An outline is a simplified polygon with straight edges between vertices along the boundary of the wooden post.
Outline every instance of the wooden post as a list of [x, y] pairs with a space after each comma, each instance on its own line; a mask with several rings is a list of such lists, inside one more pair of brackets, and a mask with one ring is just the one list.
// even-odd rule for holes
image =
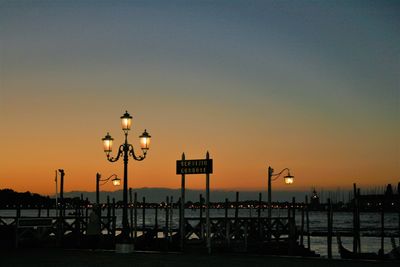
[[[21, 213], [20, 204], [17, 204], [15, 224], [15, 248], [18, 248], [19, 238], [19, 231], [17, 225], [18, 227], [19, 221], [20, 216], [21, 218]], [[57, 242], [59, 240], [58, 238]]]
[[75, 230], [76, 230], [79, 223], [78, 219], [79, 215], [79, 210], [78, 212], [79, 206], [79, 204], [77, 203], [73, 203], [74, 205], [74, 207], [75, 211], [74, 209], [75, 224]]
[[113, 198], [112, 201], [112, 233], [113, 239], [115, 238], [116, 230], [116, 223], [115, 208], [115, 198]]
[[60, 175], [60, 206], [58, 222], [57, 229], [58, 227], [58, 236], [57, 241], [58, 245], [62, 246], [64, 237], [64, 225], [65, 209], [64, 194], [63, 196], [64, 190], [64, 178], [65, 174], [63, 169], [59, 169]]
[[99, 195], [99, 191], [101, 190], [99, 190], [101, 175], [100, 173], [96, 173], [96, 204], [98, 205], [100, 204]]
[[294, 255], [294, 252], [296, 240], [296, 230], [295, 211], [295, 197], [292, 197], [292, 204], [289, 204], [289, 208], [290, 206], [293, 210], [292, 215], [290, 215], [290, 208], [288, 211], [289, 219], [288, 217], [289, 229], [289, 255]]
[[[400, 245], [400, 201], [399, 199], [397, 203], [398, 211], [398, 225], [399, 241], [399, 247]], [[400, 195], [400, 190], [399, 186], [400, 188], [400, 184], [399, 182], [398, 189], [398, 193], [399, 191], [398, 195]]]
[[65, 211], [64, 194], [64, 178], [65, 174], [63, 169], [59, 169], [60, 175], [60, 209], [60, 215], [62, 223], [62, 227], [60, 228], [63, 228], [63, 218], [65, 215]]
[[[181, 210], [181, 205], [182, 201], [180, 197], [178, 199], [177, 205], [178, 209], [179, 207], [178, 214], [181, 214], [180, 208]], [[180, 225], [177, 227], [179, 227], [177, 233], [178, 234], [180, 235]], [[180, 219], [179, 217], [178, 223], [180, 223]], [[186, 229], [187, 228], [183, 229], [186, 230]], [[187, 232], [183, 233], [186, 234], [186, 233]]]
[[328, 229], [327, 238], [327, 249], [328, 259], [332, 259], [332, 220], [332, 214], [331, 216], [332, 210], [331, 201], [329, 197], [327, 200], [327, 220], [328, 226], [327, 224]]
[[17, 204], [16, 217], [19, 218], [21, 217], [21, 208], [20, 204]]
[[[75, 205], [75, 233], [77, 240], [77, 246], [80, 247], [81, 240], [81, 224], [80, 213], [80, 209], [79, 200]], [[101, 231], [101, 220], [100, 222], [100, 233]]]
[[84, 215], [84, 198], [82, 193], [81, 192], [80, 199], [80, 213], [83, 217]]
[[361, 253], [361, 235], [360, 230], [361, 226], [360, 211], [360, 188], [358, 188], [357, 191], [357, 234], [358, 242], [357, 240], [358, 248], [358, 252]]
[[167, 195], [166, 200], [165, 217], [165, 234], [164, 234], [167, 241], [168, 241], [169, 237], [168, 235], [169, 233], [169, 204], [170, 206], [169, 202], [169, 198]]
[[133, 224], [133, 208], [132, 206], [133, 202], [132, 193], [132, 189], [130, 186], [129, 191], [129, 203], [130, 219], [130, 238], [133, 238], [133, 230], [132, 232]]
[[228, 219], [228, 213], [229, 205], [228, 198], [225, 198], [225, 202], [224, 211], [225, 209], [224, 216], [226, 222]]
[[203, 198], [201, 193], [199, 197], [200, 199], [200, 212], [199, 216], [200, 218], [200, 222], [199, 220], [201, 231], [201, 235], [200, 239], [203, 240], [204, 240], [204, 233], [203, 216]]
[[107, 194], [107, 234], [110, 235], [112, 233], [111, 228], [111, 209], [110, 202], [110, 198]]
[[171, 196], [170, 199], [170, 210], [169, 227], [170, 225], [169, 230], [170, 242], [172, 242], [172, 238], [173, 224], [173, 196]]
[[249, 220], [245, 219], [244, 228], [244, 246], [245, 252], [247, 252], [248, 246], [248, 221]]
[[358, 225], [357, 220], [357, 202], [358, 204], [357, 197], [357, 190], [355, 182], [353, 185], [353, 252], [356, 253], [357, 253], [358, 244], [357, 225]]
[[[208, 173], [206, 173], [206, 223], [207, 239], [207, 243], [208, 253], [211, 254], [211, 249], [210, 222], [210, 211], [209, 213], [210, 207], [210, 174]], [[207, 162], [209, 159], [209, 153], [207, 150], [206, 157]]]
[[[182, 251], [184, 248], [185, 228], [185, 174], [182, 173], [181, 178], [181, 187], [180, 212], [180, 245]], [[183, 152], [182, 157], [182, 161], [186, 160], [185, 159], [185, 155]]]
[[305, 209], [305, 205], [302, 205], [301, 212], [301, 227], [300, 244], [302, 246], [304, 246], [304, 225]]
[[155, 220], [154, 227], [156, 234], [155, 238], [157, 239], [158, 237], [158, 207], [156, 204], [155, 211]]
[[[89, 211], [87, 206], [85, 212], [86, 223], [88, 224], [89, 220], [89, 214], [88, 213]], [[86, 203], [89, 203], [88, 198], [86, 198]]]
[[228, 198], [225, 198], [225, 208], [224, 206], [225, 210], [225, 229], [226, 233], [225, 231], [227, 245], [229, 245], [229, 238], [230, 240], [229, 233], [229, 227], [228, 223], [229, 225], [228, 212], [228, 204], [229, 206]]
[[262, 235], [261, 218], [261, 213], [262, 199], [262, 195], [260, 191], [259, 195], [258, 208], [257, 213], [258, 211], [257, 216], [257, 224], [259, 236], [259, 239], [262, 240]]
[[296, 202], [295, 197], [292, 197], [292, 207], [293, 217], [292, 215], [293, 219], [294, 225], [296, 225], [295, 216], [296, 218]]
[[203, 209], [203, 198], [201, 193], [199, 196], [200, 209], [199, 213], [200, 211], [200, 216], [199, 214], [200, 217], [200, 221], [202, 219]]
[[145, 226], [145, 218], [146, 202], [145, 197], [142, 197], [142, 234], [144, 235], [146, 227]]
[[307, 239], [307, 245], [308, 249], [311, 249], [310, 244], [310, 235], [309, 218], [309, 207], [308, 202], [308, 198], [307, 194], [305, 198], [306, 206], [306, 223]]
[[136, 240], [137, 236], [137, 192], [134, 192], [134, 221], [133, 225], [134, 229], [134, 240]]
[[273, 170], [269, 165], [268, 170], [268, 189], [267, 187], [268, 192], [267, 196], [268, 208], [268, 227], [270, 230], [268, 234], [268, 239], [269, 241], [271, 240], [271, 236], [272, 226], [271, 228], [272, 220], [271, 222], [272, 214], [272, 180]]
[[385, 236], [384, 229], [385, 229], [384, 222], [384, 218], [385, 206], [386, 202], [385, 200], [385, 196], [384, 194], [381, 204], [381, 247], [380, 252], [381, 250], [381, 254], [380, 256], [384, 257], [384, 234]]
[[239, 204], [239, 192], [236, 192], [235, 208], [235, 224], [239, 223], [238, 222]]

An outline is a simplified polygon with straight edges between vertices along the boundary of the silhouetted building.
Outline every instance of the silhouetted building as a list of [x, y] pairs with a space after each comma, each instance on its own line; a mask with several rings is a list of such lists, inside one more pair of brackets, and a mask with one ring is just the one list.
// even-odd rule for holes
[[320, 210], [321, 208], [320, 202], [320, 198], [317, 193], [314, 187], [312, 194], [310, 198], [310, 210]]
[[386, 211], [398, 211], [400, 208], [400, 195], [399, 193], [395, 194], [393, 193], [393, 189], [391, 184], [388, 184], [384, 193], [385, 194], [378, 194], [360, 195], [359, 198], [360, 209], [366, 211], [377, 211], [381, 210], [383, 205]]

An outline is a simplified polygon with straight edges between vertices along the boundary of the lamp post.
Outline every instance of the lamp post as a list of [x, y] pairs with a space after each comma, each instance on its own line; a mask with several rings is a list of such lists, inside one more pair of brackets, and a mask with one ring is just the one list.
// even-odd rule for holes
[[65, 216], [65, 211], [64, 194], [64, 179], [65, 173], [63, 169], [59, 169], [58, 171], [60, 172], [60, 216], [61, 218]]
[[[121, 235], [123, 244], [129, 244], [129, 228], [127, 207], [128, 191], [128, 162], [129, 156], [132, 156], [134, 160], [141, 161], [145, 159], [147, 151], [148, 151], [151, 137], [145, 130], [141, 136], [139, 136], [141, 148], [144, 155], [136, 156], [134, 152], [134, 147], [128, 143], [128, 133], [131, 128], [132, 121], [132, 117], [126, 110], [125, 114], [121, 118], [121, 123], [122, 129], [125, 135], [125, 140], [123, 144], [119, 146], [118, 153], [116, 157], [109, 156], [112, 151], [112, 144], [114, 139], [111, 137], [109, 133], [103, 138], [104, 151], [107, 157], [107, 160], [111, 162], [115, 162], [119, 160], [121, 156], [123, 156], [124, 170], [123, 193], [123, 202], [122, 225], [122, 231]], [[130, 252], [133, 248], [128, 247], [126, 252]]]
[[283, 177], [286, 184], [292, 184], [294, 181], [294, 175], [293, 177], [290, 173], [290, 170], [287, 168], [285, 168], [278, 173], [275, 174], [273, 168], [272, 169], [269, 165], [268, 170], [268, 220], [270, 227], [271, 225], [271, 218], [272, 208], [271, 197], [272, 185], [272, 181], [274, 181], [278, 179], [283, 173], [283, 172], [287, 171], [287, 175]]
[[100, 182], [102, 182], [101, 186], [102, 185], [103, 185], [110, 181], [111, 178], [114, 178], [111, 180], [114, 186], [119, 186], [120, 184], [120, 178], [118, 178], [116, 174], [112, 174], [112, 175], [105, 179], [101, 179], [101, 175], [100, 173], [96, 173], [96, 204], [99, 205], [100, 203], [99, 196], [99, 192]]

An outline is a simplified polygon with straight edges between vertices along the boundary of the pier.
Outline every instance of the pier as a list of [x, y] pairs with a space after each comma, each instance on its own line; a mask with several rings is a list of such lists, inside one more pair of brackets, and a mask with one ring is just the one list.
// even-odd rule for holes
[[[336, 247], [336, 239], [342, 237], [353, 238], [353, 245], [347, 248], [356, 253], [366, 252], [364, 248], [361, 252], [361, 237], [375, 237], [381, 240], [380, 248], [385, 252], [385, 238], [393, 238], [400, 241], [400, 225], [395, 222], [390, 225], [384, 223], [387, 212], [381, 208], [380, 226], [362, 225], [356, 199], [351, 203], [355, 203], [352, 212], [345, 213], [352, 222], [345, 225], [337, 225], [333, 222], [338, 215], [343, 216], [343, 212], [334, 210], [328, 198], [327, 210], [317, 212], [320, 219], [325, 217], [325, 223], [310, 227], [316, 212], [310, 210], [310, 204], [307, 197], [303, 203], [294, 200], [279, 209], [279, 216], [274, 215], [269, 221], [267, 214], [267, 203], [262, 200], [241, 202], [238, 197], [234, 202], [226, 199], [224, 203], [210, 203], [210, 236], [212, 253], [237, 253], [300, 256], [317, 256], [310, 242], [311, 237], [326, 237], [326, 255], [330, 259]], [[130, 191], [129, 216], [130, 229], [129, 234], [132, 238], [135, 250], [144, 251], [175, 252], [208, 252], [205, 211], [201, 195], [198, 203], [185, 204], [186, 215], [181, 221], [180, 200], [174, 202], [169, 196], [163, 203], [147, 203], [144, 197], [138, 203], [136, 194]], [[0, 226], [2, 238], [0, 245], [4, 248], [55, 247], [74, 249], [85, 249], [90, 247], [86, 233], [90, 213], [93, 207], [81, 197], [82, 201], [77, 203], [74, 209], [58, 210], [57, 216], [53, 216], [49, 209], [39, 208], [30, 212], [31, 216], [21, 215], [21, 209], [17, 208], [15, 216], [0, 216]], [[101, 238], [97, 248], [113, 250], [122, 230], [120, 220], [117, 215], [121, 213], [120, 209], [114, 200], [101, 204]], [[391, 221], [400, 219], [400, 213], [390, 212]]]

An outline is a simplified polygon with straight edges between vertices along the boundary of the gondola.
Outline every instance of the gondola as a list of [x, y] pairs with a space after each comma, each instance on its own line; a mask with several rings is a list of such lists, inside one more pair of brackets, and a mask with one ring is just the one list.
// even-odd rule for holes
[[345, 248], [342, 244], [341, 238], [338, 234], [337, 236], [337, 240], [339, 253], [342, 259], [371, 259], [375, 260], [380, 259], [379, 255], [376, 253], [359, 253], [353, 252]]
[[391, 252], [382, 255], [382, 252], [376, 253], [371, 252], [363, 253], [359, 253], [353, 252], [345, 248], [342, 244], [342, 243], [341, 239], [339, 235], [337, 235], [337, 241], [338, 245], [339, 253], [342, 259], [357, 259], [378, 260], [383, 260], [381, 259], [390, 260], [400, 260], [400, 247], [396, 247], [395, 243], [394, 242], [394, 238], [392, 238], [392, 244], [393, 248]]

